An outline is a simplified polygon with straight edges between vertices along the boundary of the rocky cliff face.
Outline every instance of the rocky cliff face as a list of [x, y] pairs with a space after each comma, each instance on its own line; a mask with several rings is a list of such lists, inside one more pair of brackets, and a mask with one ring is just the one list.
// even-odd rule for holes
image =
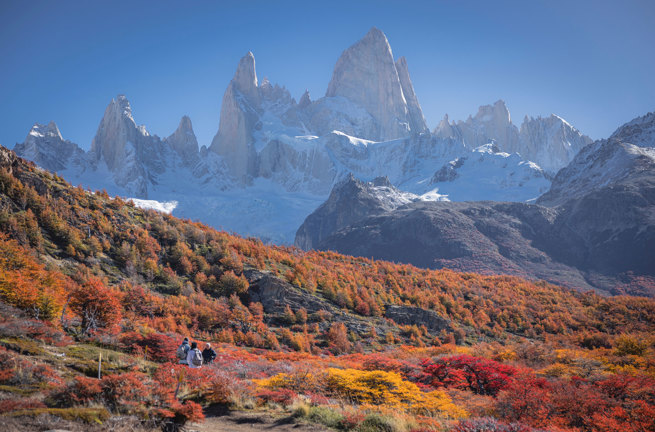
[[256, 156], [253, 133], [259, 122], [260, 99], [256, 73], [254, 56], [250, 51], [240, 61], [234, 76], [224, 93], [221, 109], [219, 128], [217, 133], [213, 140], [209, 149], [224, 158], [230, 174], [241, 184], [246, 184], [256, 173]]
[[[364, 109], [372, 116], [377, 126], [373, 136], [360, 136], [364, 138], [377, 141], [382, 141], [405, 137], [411, 133], [411, 125], [410, 115], [399, 76], [390, 46], [385, 35], [378, 28], [372, 28], [361, 40], [343, 52], [336, 65], [326, 93], [326, 97], [343, 97]], [[407, 74], [406, 81], [407, 86], [412, 87]]]
[[566, 166], [581, 149], [593, 141], [581, 133], [559, 116], [554, 115], [544, 118], [540, 117], [534, 118], [526, 116], [519, 130], [512, 122], [509, 111], [503, 100], [499, 100], [492, 105], [481, 106], [474, 117], [470, 117], [465, 121], [450, 123], [447, 114], [434, 131], [435, 135], [443, 138], [450, 137], [462, 140], [464, 144], [471, 148], [476, 148], [492, 141], [502, 151], [509, 153], [518, 153], [524, 160], [534, 162], [547, 173], [554, 176], [558, 170]]
[[518, 144], [513, 148], [508, 146], [507, 151], [520, 153], [524, 159], [536, 162], [541, 168], [550, 173], [554, 174], [563, 167], [569, 164], [581, 149], [592, 142], [591, 138], [582, 134], [560, 117], [553, 114], [545, 118], [540, 117], [534, 118], [526, 117], [520, 128]]
[[194, 167], [199, 161], [199, 149], [197, 140], [192, 127], [191, 119], [187, 116], [183, 116], [175, 132], [165, 139], [165, 141], [180, 158], [185, 166]]
[[21, 156], [36, 163], [44, 169], [55, 172], [60, 172], [72, 165], [78, 165], [83, 162], [84, 156], [84, 151], [75, 144], [68, 140], [64, 140], [56, 124], [52, 121], [46, 125], [36, 123], [29, 132], [24, 142], [16, 145], [14, 151]]
[[307, 218], [297, 231], [295, 241], [296, 246], [306, 250], [314, 248], [325, 238], [342, 228], [346, 227], [366, 217], [392, 210], [402, 205], [418, 200], [420, 198], [413, 194], [401, 192], [392, 185], [387, 178], [377, 178], [370, 182], [363, 182], [351, 175], [335, 186], [327, 200]]
[[410, 128], [413, 133], [428, 133], [429, 131], [420, 105], [417, 97], [410, 77], [406, 58], [403, 56], [396, 61], [396, 68], [407, 105], [410, 123]]

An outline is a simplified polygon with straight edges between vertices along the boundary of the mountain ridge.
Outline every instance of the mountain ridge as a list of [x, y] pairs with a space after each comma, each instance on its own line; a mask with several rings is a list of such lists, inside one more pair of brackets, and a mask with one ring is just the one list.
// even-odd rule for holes
[[[338, 208], [321, 205], [298, 230], [296, 245], [409, 263], [428, 268], [449, 268], [493, 274], [507, 273], [548, 281], [581, 290], [595, 289], [608, 294], [628, 293], [655, 296], [655, 275], [652, 265], [655, 260], [655, 137], [652, 133], [655, 115], [649, 114], [623, 125], [607, 140], [599, 140], [584, 147], [567, 166], [557, 173], [550, 189], [536, 200], [536, 204], [491, 202], [415, 202], [391, 209], [383, 209], [384, 198], [369, 193], [362, 196], [347, 188], [334, 188], [330, 201], [348, 203], [340, 207], [359, 208], [358, 217], [339, 224]], [[438, 173], [447, 180], [457, 175], [455, 164]], [[638, 142], [639, 146], [628, 143], [627, 139]], [[352, 202], [369, 204], [358, 207]]]
[[[402, 56], [395, 60], [386, 36], [375, 27], [338, 57], [326, 96], [312, 100], [306, 91], [297, 103], [285, 88], [258, 78], [252, 51], [242, 57], [224, 94], [218, 130], [211, 144], [199, 148], [189, 119], [182, 118], [177, 130], [164, 139], [150, 134], [145, 127], [137, 125], [126, 97], [119, 95], [110, 102], [100, 123], [90, 151], [85, 153], [73, 146], [68, 153], [53, 150], [52, 145], [63, 146], [63, 139], [30, 137], [14, 148], [18, 153], [60, 174], [73, 183], [108, 191], [112, 194], [134, 199], [178, 203], [173, 211], [175, 215], [200, 219], [214, 226], [275, 242], [290, 244], [303, 220], [327, 198], [334, 185], [351, 174], [366, 182], [385, 175], [395, 187], [426, 199], [459, 201], [477, 199], [524, 201], [535, 199], [548, 189], [552, 174], [507, 147], [516, 135], [505, 103], [496, 103], [497, 120], [484, 120], [481, 115], [466, 129], [461, 122], [432, 133], [427, 129], [418, 98], [413, 89], [406, 59]], [[568, 135], [550, 135], [550, 129], [545, 129], [534, 146], [558, 146]], [[437, 175], [443, 169], [447, 176]]]

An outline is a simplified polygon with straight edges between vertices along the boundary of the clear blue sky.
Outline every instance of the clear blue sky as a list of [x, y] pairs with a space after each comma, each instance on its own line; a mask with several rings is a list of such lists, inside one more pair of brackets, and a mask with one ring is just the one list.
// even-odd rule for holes
[[395, 56], [406, 56], [415, 88], [431, 130], [447, 112], [451, 119], [464, 119], [481, 105], [503, 98], [519, 125], [524, 115], [545, 115], [556, 113], [593, 138], [607, 137], [618, 125], [655, 109], [655, 2], [648, 0], [612, 1], [608, 0], [434, 1], [222, 1], [106, 1], [0, 0], [0, 144], [10, 147], [24, 139], [33, 122], [56, 121], [65, 137], [88, 149], [108, 101], [119, 92], [128, 95], [137, 122], [159, 136], [172, 134], [183, 114], [190, 115], [200, 144], [209, 144], [218, 127], [221, 98], [241, 56], [250, 50], [255, 54], [258, 76], [286, 86], [297, 100], [306, 87], [314, 99], [324, 95], [334, 65], [341, 52], [375, 26], [386, 32]]

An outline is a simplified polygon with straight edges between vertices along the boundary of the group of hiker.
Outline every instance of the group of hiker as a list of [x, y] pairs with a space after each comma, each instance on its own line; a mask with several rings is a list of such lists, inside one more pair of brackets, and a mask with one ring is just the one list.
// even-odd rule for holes
[[176, 353], [180, 364], [188, 365], [191, 368], [199, 368], [213, 362], [217, 355], [215, 351], [211, 348], [211, 344], [207, 343], [202, 351], [198, 348], [197, 342], [193, 342], [190, 344], [188, 338], [184, 338], [183, 342], [178, 348]]

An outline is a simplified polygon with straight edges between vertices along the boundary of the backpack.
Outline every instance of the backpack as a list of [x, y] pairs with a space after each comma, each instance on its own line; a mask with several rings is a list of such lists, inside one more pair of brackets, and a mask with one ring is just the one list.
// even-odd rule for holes
[[183, 344], [179, 346], [176, 352], [177, 358], [180, 360], [186, 360], [188, 350], [186, 349], [184, 344]]
[[195, 366], [201, 366], [203, 363], [203, 359], [201, 351], [199, 349], [195, 349], [194, 352], [192, 359], [192, 364]]

